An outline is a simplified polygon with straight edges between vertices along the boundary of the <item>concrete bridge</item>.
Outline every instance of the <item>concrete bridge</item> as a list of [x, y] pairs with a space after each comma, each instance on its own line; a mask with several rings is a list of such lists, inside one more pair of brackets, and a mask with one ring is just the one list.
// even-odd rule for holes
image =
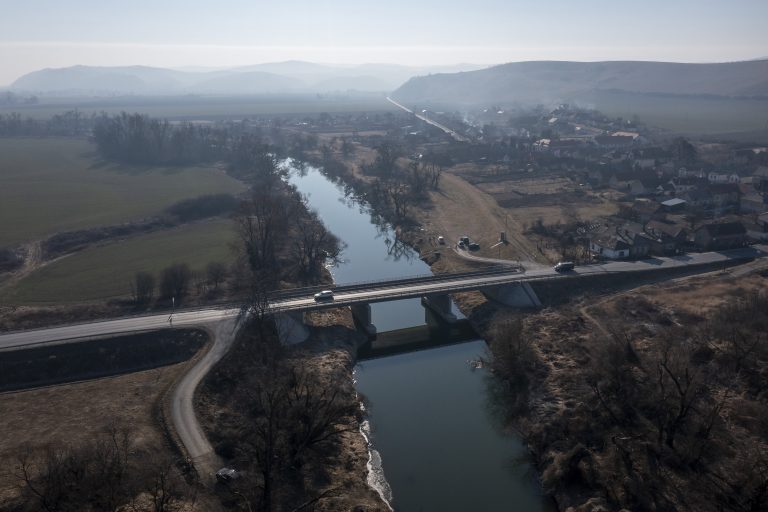
[[371, 323], [370, 304], [420, 297], [424, 306], [430, 309], [447, 323], [454, 323], [456, 319], [451, 310], [450, 294], [465, 291], [480, 291], [490, 298], [505, 305], [524, 308], [540, 307], [541, 303], [530, 285], [537, 282], [573, 280], [589, 276], [613, 275], [626, 273], [653, 272], [678, 268], [712, 266], [768, 256], [768, 246], [762, 245], [726, 251], [689, 254], [636, 261], [619, 261], [580, 266], [569, 272], [558, 272], [551, 268], [525, 271], [518, 267], [498, 266], [480, 271], [367, 282], [327, 287], [335, 292], [333, 300], [315, 301], [313, 295], [323, 288], [315, 287], [280, 291], [271, 297], [270, 310], [275, 313], [279, 323], [297, 329], [303, 312], [345, 306], [350, 306], [356, 320], [371, 336], [375, 335], [376, 329]]

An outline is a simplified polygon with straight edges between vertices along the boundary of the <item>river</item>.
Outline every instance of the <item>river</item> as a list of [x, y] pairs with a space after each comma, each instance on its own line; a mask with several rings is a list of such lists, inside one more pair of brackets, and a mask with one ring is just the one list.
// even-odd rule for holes
[[[375, 461], [381, 456], [381, 466], [391, 489], [392, 505], [398, 511], [535, 511], [546, 509], [521, 439], [502, 431], [494, 416], [489, 391], [490, 377], [484, 369], [473, 369], [469, 362], [486, 354], [485, 342], [477, 341], [369, 360], [358, 364], [355, 370], [356, 387], [364, 397], [369, 420]], [[394, 238], [391, 230], [376, 225], [367, 207], [346, 196], [343, 189], [311, 167], [304, 173], [292, 172], [290, 180], [308, 199], [328, 228], [346, 243], [342, 262], [331, 270], [338, 284], [396, 277], [431, 274], [429, 267], [410, 248], [398, 246], [396, 251], [392, 250]], [[418, 299], [372, 305], [372, 320], [379, 332], [424, 324], [424, 311]]]

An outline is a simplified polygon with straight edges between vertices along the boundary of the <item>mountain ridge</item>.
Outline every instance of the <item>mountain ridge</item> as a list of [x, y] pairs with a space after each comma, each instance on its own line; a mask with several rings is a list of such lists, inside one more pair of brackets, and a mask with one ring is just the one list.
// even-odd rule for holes
[[595, 91], [609, 90], [640, 94], [672, 94], [741, 97], [768, 96], [768, 59], [725, 63], [702, 64], [649, 61], [611, 61], [589, 62], [561, 61], [530, 61], [500, 64], [482, 70], [414, 77], [393, 92], [392, 97], [401, 102], [465, 105], [488, 103], [525, 103], [576, 100]]

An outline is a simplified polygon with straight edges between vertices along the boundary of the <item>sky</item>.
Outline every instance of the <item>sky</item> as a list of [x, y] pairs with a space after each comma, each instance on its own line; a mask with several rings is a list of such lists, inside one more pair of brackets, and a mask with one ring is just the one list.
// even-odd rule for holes
[[548, 0], [540, 2], [513, 0], [376, 0], [130, 0], [2, 0], [0, 11], [0, 85], [9, 83], [24, 74], [41, 68], [77, 65], [143, 65], [167, 67], [227, 67], [288, 60], [301, 60], [339, 64], [386, 62], [414, 65], [440, 65], [460, 63], [492, 64], [526, 60], [658, 60], [688, 62], [718, 62], [768, 57], [768, 0]]

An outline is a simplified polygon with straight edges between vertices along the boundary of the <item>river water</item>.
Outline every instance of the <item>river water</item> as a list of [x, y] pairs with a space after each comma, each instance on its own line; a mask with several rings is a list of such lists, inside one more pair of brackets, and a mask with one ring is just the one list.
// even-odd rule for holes
[[[521, 439], [502, 431], [495, 419], [493, 401], [490, 397], [490, 377], [484, 369], [474, 370], [469, 362], [486, 354], [485, 342], [477, 341], [370, 360], [358, 364], [355, 370], [356, 387], [365, 399], [376, 463], [381, 458], [381, 467], [391, 490], [392, 506], [399, 511], [525, 511], [546, 510], [533, 472], [527, 460], [527, 453]], [[398, 246], [396, 251], [392, 250], [394, 237], [391, 231], [376, 224], [366, 207], [346, 196], [343, 188], [309, 167], [305, 173], [291, 172], [290, 182], [309, 198], [309, 205], [317, 210], [327, 227], [346, 243], [342, 263], [332, 269], [336, 283], [342, 283], [431, 274], [428, 266], [410, 248]], [[379, 332], [424, 324], [424, 311], [418, 299], [372, 305], [372, 320]], [[379, 481], [380, 492], [390, 497], [386, 483]]]

